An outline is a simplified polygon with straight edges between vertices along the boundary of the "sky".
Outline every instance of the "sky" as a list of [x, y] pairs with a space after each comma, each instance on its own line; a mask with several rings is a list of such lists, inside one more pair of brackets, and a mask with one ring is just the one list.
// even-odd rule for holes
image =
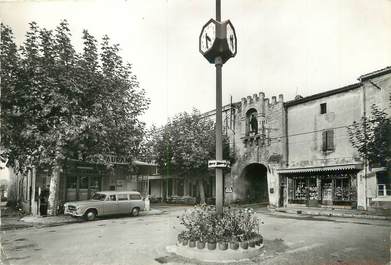
[[[222, 20], [230, 19], [236, 30], [238, 49], [236, 57], [230, 59], [223, 67], [223, 104], [229, 104], [231, 95], [234, 103], [244, 97], [262, 92], [269, 98], [283, 94], [285, 102], [292, 99], [298, 94], [307, 96], [357, 82], [359, 76], [391, 65], [391, 0], [222, 0]], [[198, 108], [202, 113], [215, 108], [215, 67], [211, 64], [199, 53], [198, 40], [202, 26], [211, 18], [215, 17], [215, 0], [142, 0], [82, 1], [67, 1], [0, 1], [0, 20], [13, 29], [17, 45], [22, 43], [30, 21], [35, 21], [41, 26], [53, 30], [61, 19], [67, 19], [70, 25], [74, 45], [80, 52], [82, 31], [87, 28], [98, 40], [105, 34], [109, 35], [114, 42], [120, 44], [121, 54], [126, 61], [132, 63], [134, 72], [151, 101], [149, 109], [142, 117], [148, 126], [153, 124], [160, 126], [177, 113]]]

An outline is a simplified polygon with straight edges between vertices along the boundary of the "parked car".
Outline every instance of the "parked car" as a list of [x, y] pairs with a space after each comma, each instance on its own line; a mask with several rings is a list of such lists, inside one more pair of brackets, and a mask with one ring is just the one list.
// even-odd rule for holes
[[64, 204], [64, 214], [65, 214], [77, 217], [83, 217], [89, 221], [95, 220], [96, 216], [101, 216], [119, 214], [130, 214], [133, 216], [138, 216], [140, 211], [143, 211], [145, 207], [145, 203], [142, 197], [139, 192], [133, 191], [101, 191], [95, 193], [90, 200], [84, 201], [80, 201], [68, 202]]

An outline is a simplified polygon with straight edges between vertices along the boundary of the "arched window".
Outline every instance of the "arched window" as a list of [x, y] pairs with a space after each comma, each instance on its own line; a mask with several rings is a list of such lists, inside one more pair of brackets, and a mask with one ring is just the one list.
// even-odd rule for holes
[[249, 109], [251, 110], [247, 111], [246, 118], [246, 135], [254, 135], [258, 134], [258, 128], [257, 111], [254, 109]]

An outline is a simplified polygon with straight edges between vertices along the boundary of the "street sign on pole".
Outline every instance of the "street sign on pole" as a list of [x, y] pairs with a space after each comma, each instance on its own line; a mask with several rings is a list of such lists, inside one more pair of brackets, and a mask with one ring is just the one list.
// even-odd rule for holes
[[229, 168], [230, 166], [230, 161], [224, 160], [219, 161], [217, 160], [211, 160], [209, 161], [208, 162], [208, 168]]
[[[229, 20], [221, 22], [221, 0], [216, 0], [216, 20], [210, 19], [203, 27], [199, 39], [199, 51], [209, 62], [215, 64], [216, 70], [216, 161], [216, 165], [223, 160], [222, 135], [222, 67], [225, 62], [236, 55], [237, 51], [237, 43], [236, 34], [233, 25]], [[218, 215], [222, 215], [223, 213], [224, 188], [223, 173], [223, 168], [220, 166], [215, 166], [216, 176], [216, 211]]]

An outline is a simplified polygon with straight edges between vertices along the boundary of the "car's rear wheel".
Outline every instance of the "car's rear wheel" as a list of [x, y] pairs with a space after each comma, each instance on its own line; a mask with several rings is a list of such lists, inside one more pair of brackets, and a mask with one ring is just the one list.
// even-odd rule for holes
[[96, 217], [97, 214], [95, 210], [91, 209], [92, 210], [88, 210], [85, 214], [85, 219], [88, 221], [94, 221]]
[[139, 214], [139, 208], [136, 207], [131, 210], [131, 215], [134, 216], [138, 216]]

